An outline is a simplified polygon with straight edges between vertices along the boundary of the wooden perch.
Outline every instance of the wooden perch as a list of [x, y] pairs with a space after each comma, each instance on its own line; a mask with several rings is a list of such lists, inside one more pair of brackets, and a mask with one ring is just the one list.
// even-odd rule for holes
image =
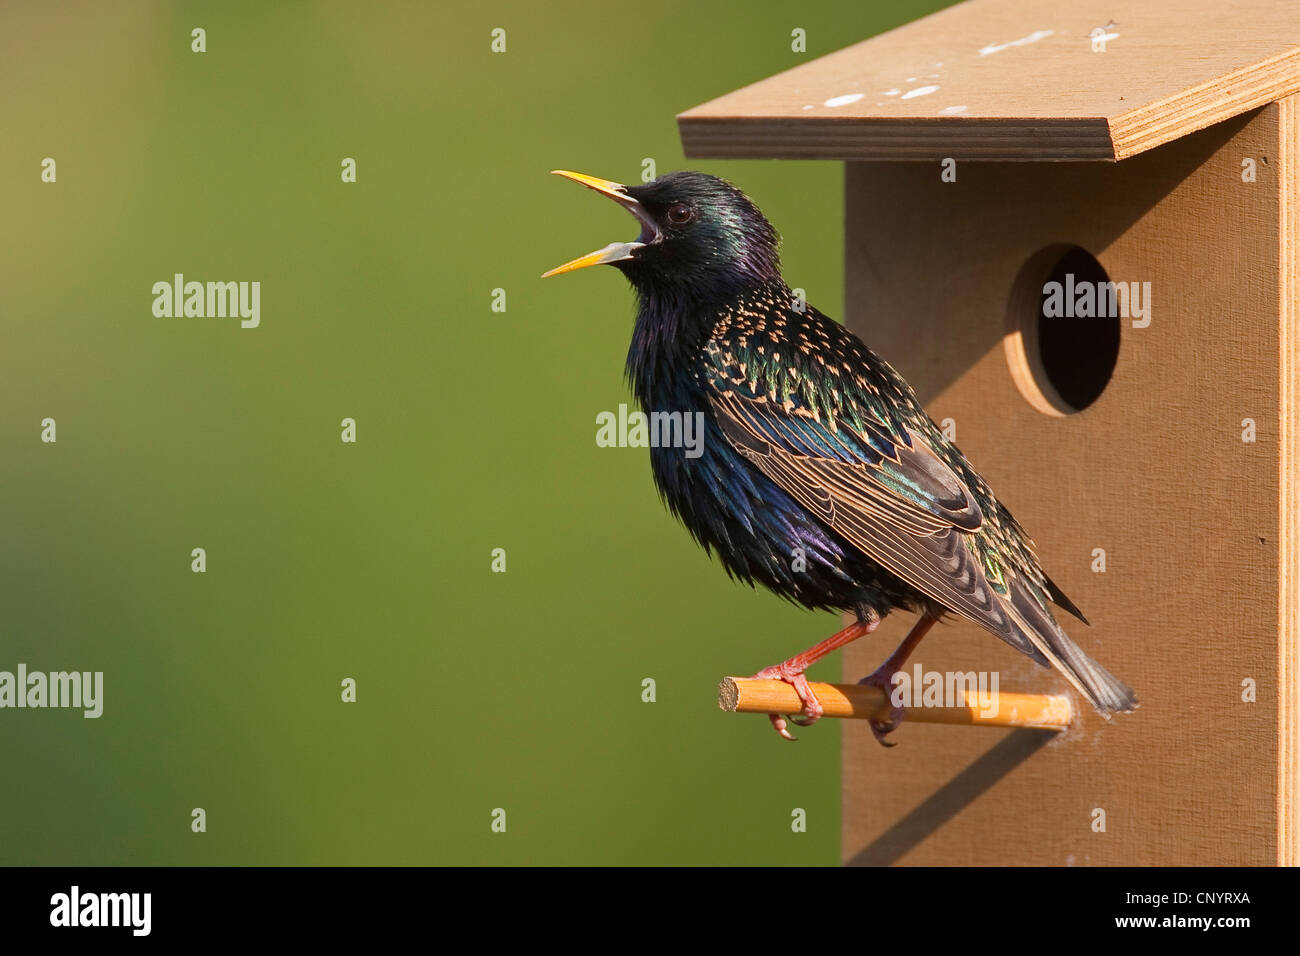
[[[966, 705], [950, 707], [912, 707], [905, 710], [904, 720], [908, 722], [1027, 728], [1063, 731], [1072, 724], [1073, 713], [1070, 701], [1064, 696], [1000, 692], [996, 698], [996, 713], [985, 714], [976, 691], [964, 691]], [[782, 681], [727, 677], [719, 684], [719, 707], [728, 713], [799, 714], [803, 704], [792, 685]], [[872, 686], [810, 682], [810, 687], [824, 708], [824, 716], [850, 719], [887, 718], [890, 713], [884, 691]]]

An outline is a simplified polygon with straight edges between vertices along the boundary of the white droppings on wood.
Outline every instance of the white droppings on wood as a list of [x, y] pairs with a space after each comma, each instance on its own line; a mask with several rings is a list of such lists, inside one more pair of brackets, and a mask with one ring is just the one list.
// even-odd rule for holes
[[922, 96], [931, 94], [939, 90], [941, 86], [935, 85], [927, 85], [910, 90], [902, 95], [902, 99], [907, 100]]
[[824, 102], [824, 106], [829, 107], [836, 107], [850, 104], [863, 99], [865, 94], [861, 93], [852, 93], [829, 98]]
[[984, 56], [996, 53], [1014, 47], [1022, 46], [1037, 42], [1054, 34], [1054, 30], [1038, 30], [1024, 37], [1001, 44], [992, 44], [979, 49], [979, 55]]

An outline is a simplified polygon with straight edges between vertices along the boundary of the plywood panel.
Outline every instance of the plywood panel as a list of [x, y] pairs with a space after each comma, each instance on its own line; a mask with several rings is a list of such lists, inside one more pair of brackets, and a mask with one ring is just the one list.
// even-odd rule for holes
[[1278, 769], [1279, 863], [1300, 866], [1300, 821], [1296, 805], [1300, 800], [1300, 393], [1300, 208], [1300, 101], [1293, 96], [1278, 104], [1280, 126], [1278, 167], [1281, 184], [1281, 243], [1279, 252], [1281, 272], [1279, 340], [1280, 366], [1280, 395], [1279, 410], [1280, 458], [1279, 465], [1281, 533], [1279, 537], [1279, 739]]
[[[1037, 541], [1046, 568], [1092, 620], [1091, 628], [1060, 616], [1080, 645], [1137, 689], [1142, 709], [1106, 722], [1082, 704], [1082, 723], [1062, 736], [904, 724], [891, 751], [877, 747], [864, 726], [844, 730], [844, 852], [847, 863], [960, 864], [1269, 864], [1293, 855], [1278, 814], [1294, 770], [1296, 721], [1294, 679], [1295, 599], [1278, 600], [1282, 535], [1297, 535], [1280, 515], [1283, 457], [1279, 374], [1295, 374], [1294, 262], [1282, 269], [1281, 195], [1294, 166], [1294, 138], [1282, 147], [1283, 110], [1275, 105], [1116, 165], [958, 164], [957, 183], [942, 183], [938, 164], [850, 164], [847, 175], [846, 315], [857, 332], [911, 380], [936, 419], [954, 418], [959, 445]], [[1049, 416], [1031, 406], [1012, 380], [1003, 346], [1012, 281], [1035, 252], [1054, 243], [1076, 243], [1096, 255], [1113, 281], [1151, 282], [1152, 310], [1149, 328], [1124, 327], [1114, 378], [1096, 403], [1075, 416]], [[974, 625], [957, 621], [930, 634], [915, 659], [930, 670], [998, 670], [1004, 690], [1069, 692], [1063, 678], [1039, 668]], [[899, 615], [846, 652], [844, 678], [852, 681], [873, 669], [911, 623]], [[1242, 182], [1242, 159], [1257, 161], [1257, 182]], [[1258, 683], [1257, 703], [1240, 700], [1246, 677]], [[1093, 548], [1105, 548], [1107, 571], [1090, 570]], [[1241, 441], [1244, 418], [1256, 421], [1257, 441]], [[1106, 812], [1106, 832], [1091, 828], [1098, 807]], [[1292, 739], [1279, 749], [1279, 725]]]
[[[1300, 3], [1259, 0], [971, 0], [726, 95], [680, 114], [679, 125], [687, 156], [855, 159], [937, 159], [944, 156], [1005, 160], [1122, 159], [1300, 91]], [[1095, 52], [1091, 33], [1103, 28], [1104, 52]]]

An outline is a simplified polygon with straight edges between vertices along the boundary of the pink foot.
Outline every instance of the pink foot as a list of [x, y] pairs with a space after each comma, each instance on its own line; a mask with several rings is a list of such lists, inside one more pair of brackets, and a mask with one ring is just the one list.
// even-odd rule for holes
[[769, 718], [775, 730], [784, 738], [792, 741], [797, 739], [787, 730], [787, 718], [798, 726], [810, 726], [823, 716], [824, 710], [812, 690], [803, 671], [794, 668], [788, 660], [783, 664], [767, 667], [753, 675], [752, 679], [780, 680], [792, 685], [803, 703], [803, 708], [800, 715], [791, 715], [769, 714]]
[[[886, 739], [902, 722], [905, 712], [904, 707], [891, 705], [889, 720], [870, 719], [868, 723], [877, 742], [886, 747], [894, 747], [897, 742]], [[859, 681], [859, 685], [876, 686], [884, 693], [887, 700], [891, 700], [894, 689], [892, 678], [897, 671], [888, 661], [871, 674]]]
[[833, 651], [863, 635], [871, 633], [880, 623], [880, 615], [870, 607], [864, 606], [858, 609], [858, 620], [806, 651], [777, 665], [765, 668], [753, 676], [753, 679], [778, 680], [791, 684], [803, 704], [800, 716], [773, 714], [769, 715], [773, 728], [786, 740], [796, 740], [787, 730], [787, 719], [801, 726], [811, 725], [823, 716], [824, 711], [804, 676], [807, 668]]
[[889, 720], [869, 719], [869, 724], [876, 739], [882, 746], [893, 747], [896, 742], [886, 740], [887, 735], [897, 729], [904, 716], [904, 708], [892, 705], [893, 686], [892, 677], [898, 673], [920, 641], [938, 620], [937, 616], [927, 611], [919, 617], [903, 641], [888, 659], [870, 675], [858, 682], [862, 685], [875, 686], [882, 690], [891, 705]]

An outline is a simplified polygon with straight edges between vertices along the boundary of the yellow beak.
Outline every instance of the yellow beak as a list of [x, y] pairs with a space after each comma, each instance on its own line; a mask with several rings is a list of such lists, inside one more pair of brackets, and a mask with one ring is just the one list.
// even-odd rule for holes
[[625, 194], [626, 187], [622, 184], [584, 174], [566, 170], [552, 170], [551, 174], [565, 177], [595, 190], [620, 202], [636, 202]]
[[612, 199], [630, 211], [643, 224], [642, 238], [632, 242], [617, 242], [568, 262], [543, 274], [544, 278], [599, 264], [608, 264], [632, 258], [634, 252], [658, 235], [658, 228], [653, 219], [638, 200], [627, 194], [625, 185], [584, 174], [563, 170], [552, 170], [553, 174], [563, 176], [588, 187]]

